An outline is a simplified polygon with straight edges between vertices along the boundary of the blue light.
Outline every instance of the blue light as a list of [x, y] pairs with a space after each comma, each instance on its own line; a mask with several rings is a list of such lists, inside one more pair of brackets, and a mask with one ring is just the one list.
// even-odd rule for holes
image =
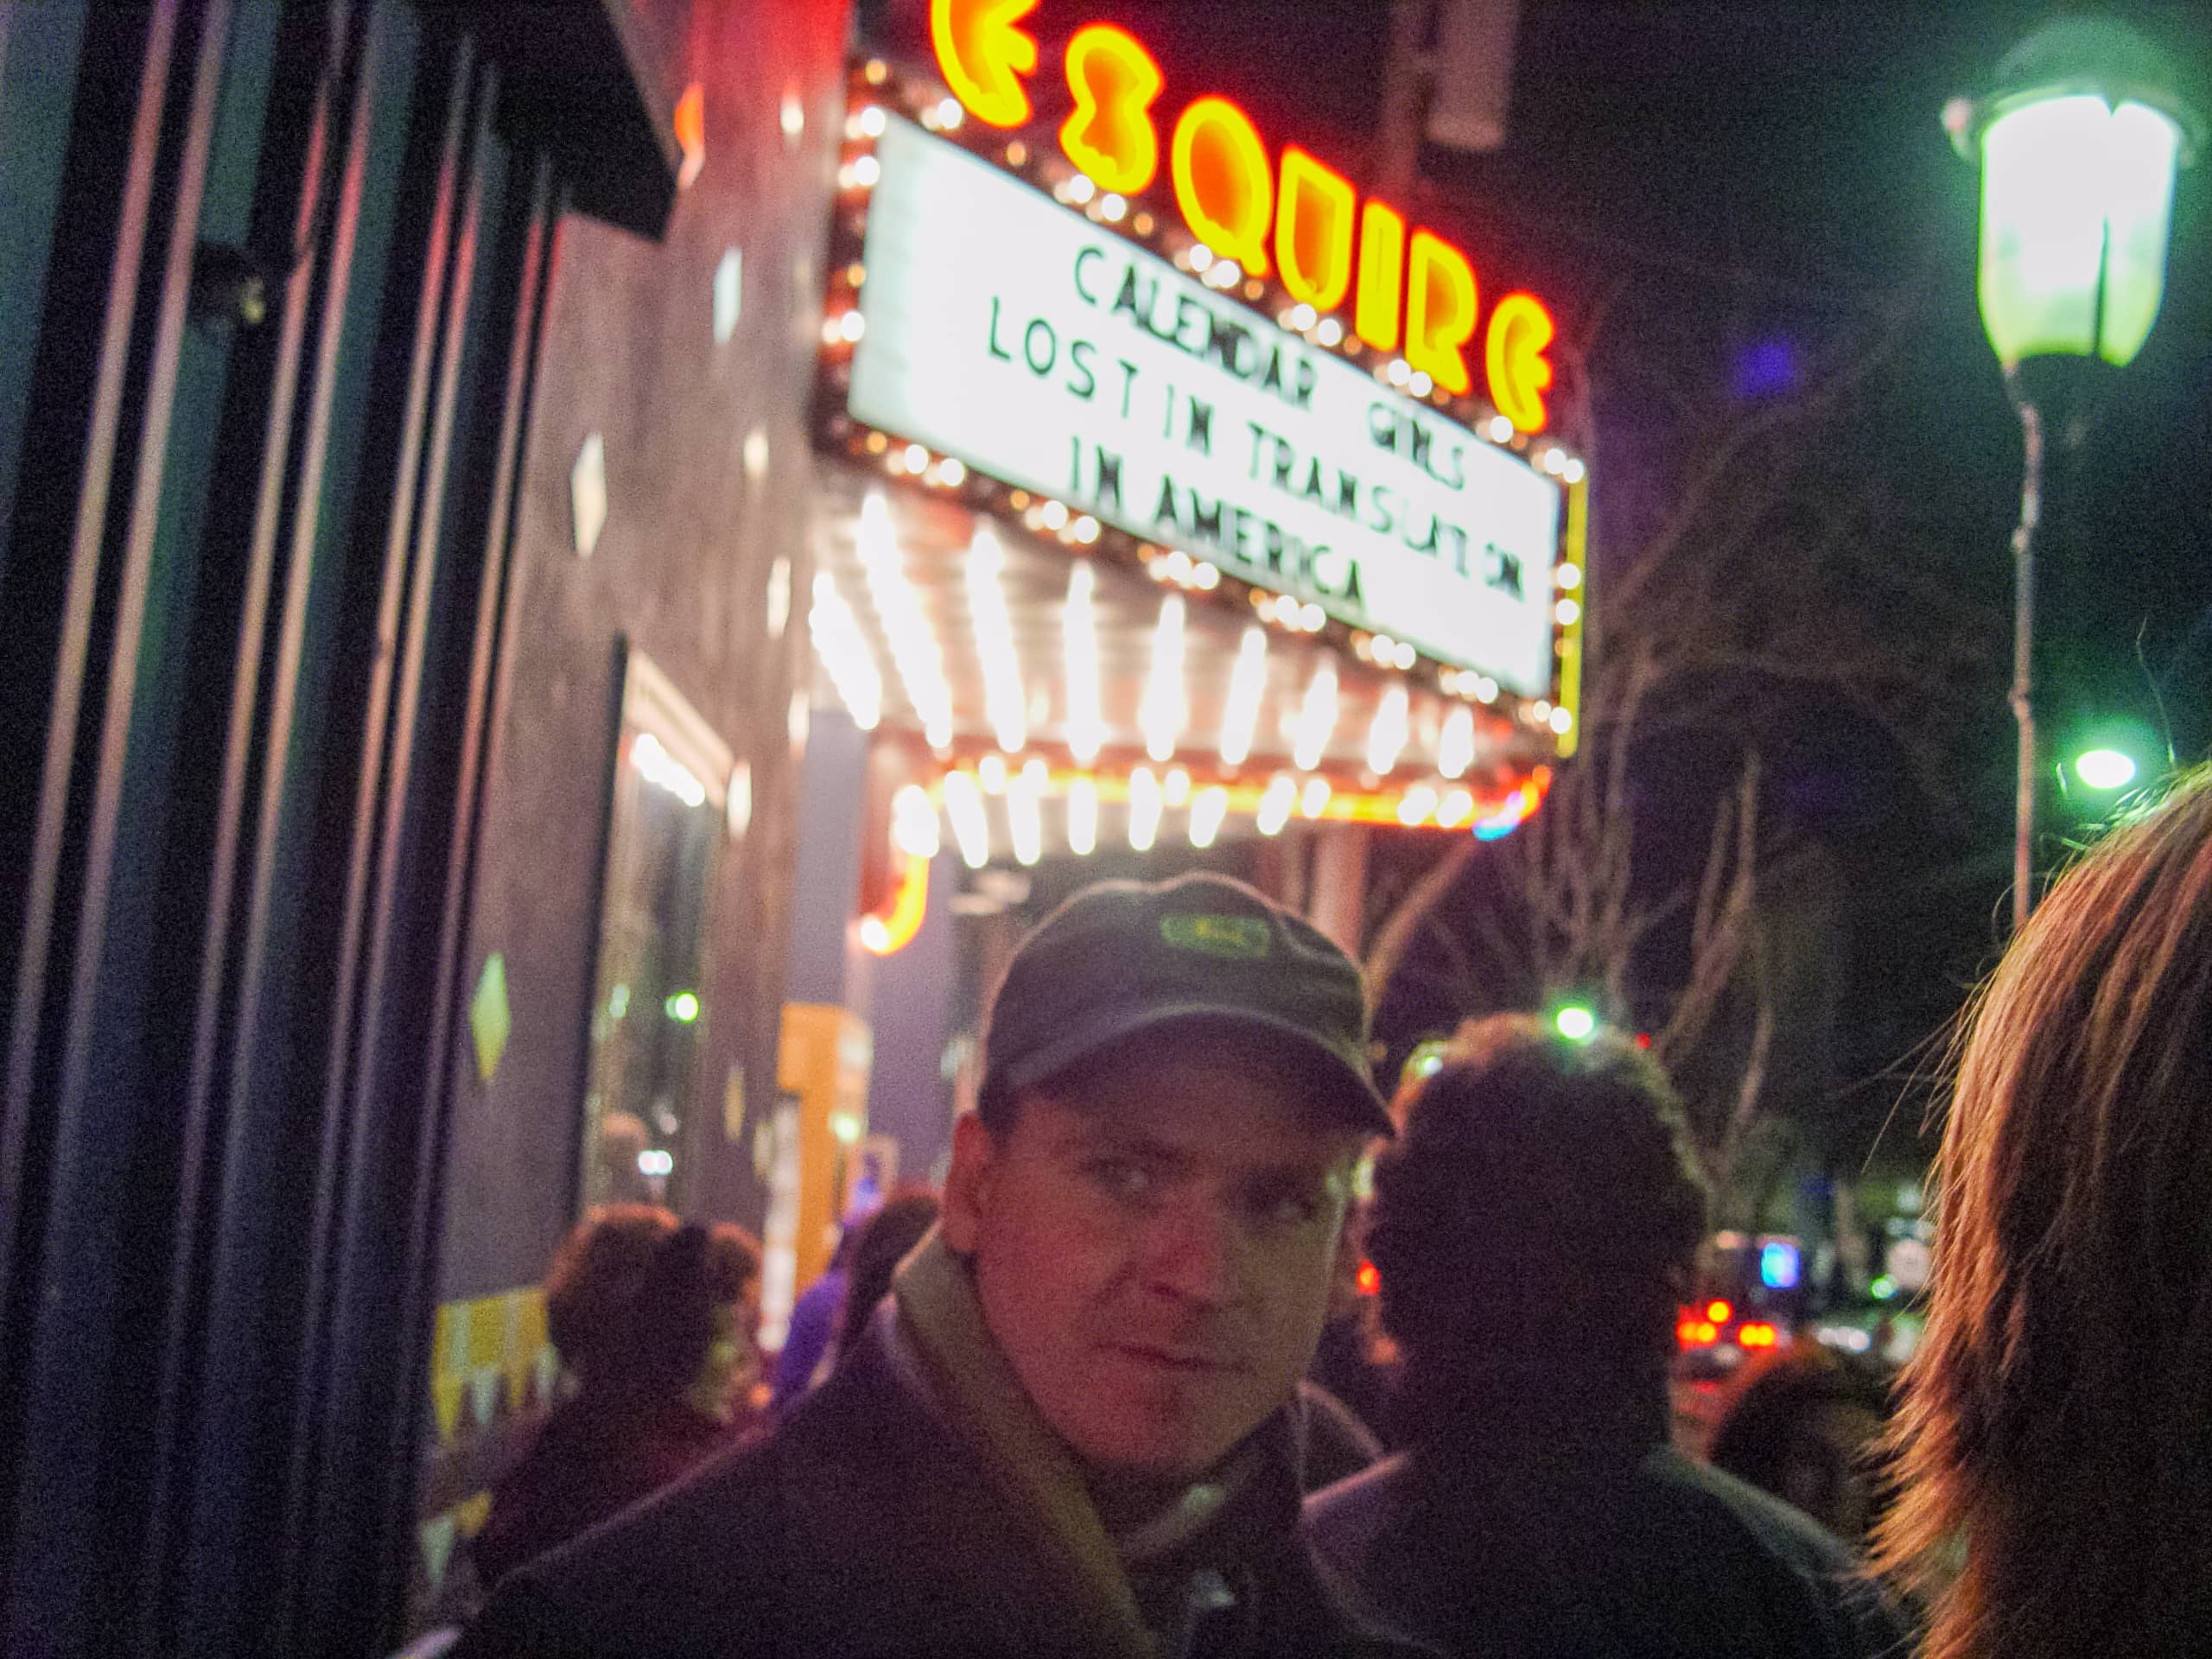
[[1796, 1287], [1801, 1280], [1801, 1253], [1795, 1244], [1781, 1240], [1770, 1240], [1762, 1246], [1760, 1256], [1760, 1275], [1762, 1282], [1770, 1288], [1784, 1290]]

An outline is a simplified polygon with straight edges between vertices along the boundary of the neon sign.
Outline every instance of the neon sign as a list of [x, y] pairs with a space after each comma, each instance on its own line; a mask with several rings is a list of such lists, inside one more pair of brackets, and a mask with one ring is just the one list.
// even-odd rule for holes
[[[1428, 229], [1408, 226], [1399, 211], [1373, 198], [1362, 202], [1350, 181], [1298, 147], [1286, 145], [1277, 163], [1250, 118], [1229, 99], [1209, 93], [1189, 102], [1174, 122], [1167, 145], [1173, 197], [1186, 227], [1213, 253], [1258, 277], [1274, 268], [1292, 297], [1327, 313], [1353, 294], [1355, 332], [1376, 351], [1402, 350], [1407, 365], [1453, 393], [1468, 394], [1475, 380], [1469, 356], [1478, 353], [1491, 403], [1517, 430], [1532, 434], [1544, 428], [1553, 369], [1544, 354], [1554, 326], [1541, 301], [1524, 292], [1504, 295], [1493, 304], [1480, 347], [1473, 346], [1480, 321], [1480, 283], [1464, 251]], [[1066, 47], [1064, 67], [1075, 111], [1058, 131], [1063, 153], [1101, 188], [1133, 195], [1154, 181], [1162, 146], [1152, 109], [1165, 85], [1156, 61], [1136, 38], [1113, 26], [1093, 24], [1078, 30]], [[1026, 82], [1040, 60], [1036, 38], [1018, 26], [1039, 0], [931, 0], [931, 37], [940, 71], [958, 102], [980, 121], [1000, 129], [1023, 126], [1033, 112]]]

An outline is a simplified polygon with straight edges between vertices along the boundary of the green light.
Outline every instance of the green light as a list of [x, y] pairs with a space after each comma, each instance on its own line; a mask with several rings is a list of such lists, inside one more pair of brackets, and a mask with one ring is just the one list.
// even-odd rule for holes
[[670, 1019], [679, 1023], [690, 1024], [696, 1020], [700, 1012], [700, 1001], [693, 992], [684, 991], [670, 995], [664, 1001], [664, 1011]]
[[1429, 1039], [1417, 1045], [1409, 1055], [1402, 1071], [1402, 1080], [1424, 1080], [1436, 1073], [1445, 1063], [1449, 1045], [1446, 1039]]
[[2135, 779], [2138, 769], [2133, 760], [2122, 752], [2107, 747], [2085, 751], [2074, 762], [2075, 773], [2084, 785], [2093, 790], [2109, 791], [2123, 788]]
[[1878, 1300], [1888, 1300], [1895, 1298], [1898, 1293], [1898, 1287], [1894, 1279], [1886, 1274], [1872, 1281], [1868, 1287], [1869, 1294]]
[[1580, 1042], [1590, 1040], [1595, 1033], [1598, 1023], [1595, 1014], [1589, 1008], [1577, 1005], [1567, 1005], [1559, 1009], [1555, 1016], [1555, 1024], [1560, 1033], [1571, 1040]]

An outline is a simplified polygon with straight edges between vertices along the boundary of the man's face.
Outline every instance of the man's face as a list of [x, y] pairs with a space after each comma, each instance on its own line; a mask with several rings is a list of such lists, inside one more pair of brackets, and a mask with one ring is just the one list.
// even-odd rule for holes
[[1083, 1087], [1083, 1100], [1029, 1093], [1003, 1140], [971, 1116], [959, 1123], [943, 1224], [949, 1243], [974, 1258], [986, 1322], [1044, 1418], [1089, 1465], [1103, 1471], [1186, 1479], [1208, 1469], [1289, 1398], [1310, 1361], [1325, 1315], [1332, 1265], [1362, 1135], [1313, 1110], [1287, 1069], [1232, 1052], [1200, 1052], [1187, 1039], [1137, 1043]]

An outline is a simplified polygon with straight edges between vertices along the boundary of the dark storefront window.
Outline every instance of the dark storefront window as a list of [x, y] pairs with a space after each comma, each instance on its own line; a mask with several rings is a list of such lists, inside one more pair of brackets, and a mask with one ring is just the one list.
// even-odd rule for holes
[[614, 774], [595, 995], [592, 1009], [581, 1192], [583, 1204], [651, 1200], [683, 1211], [692, 1192], [697, 1150], [708, 1116], [696, 1105], [698, 1065], [709, 1008], [705, 945], [720, 852], [727, 839], [733, 759], [728, 748], [648, 659], [628, 654]]

